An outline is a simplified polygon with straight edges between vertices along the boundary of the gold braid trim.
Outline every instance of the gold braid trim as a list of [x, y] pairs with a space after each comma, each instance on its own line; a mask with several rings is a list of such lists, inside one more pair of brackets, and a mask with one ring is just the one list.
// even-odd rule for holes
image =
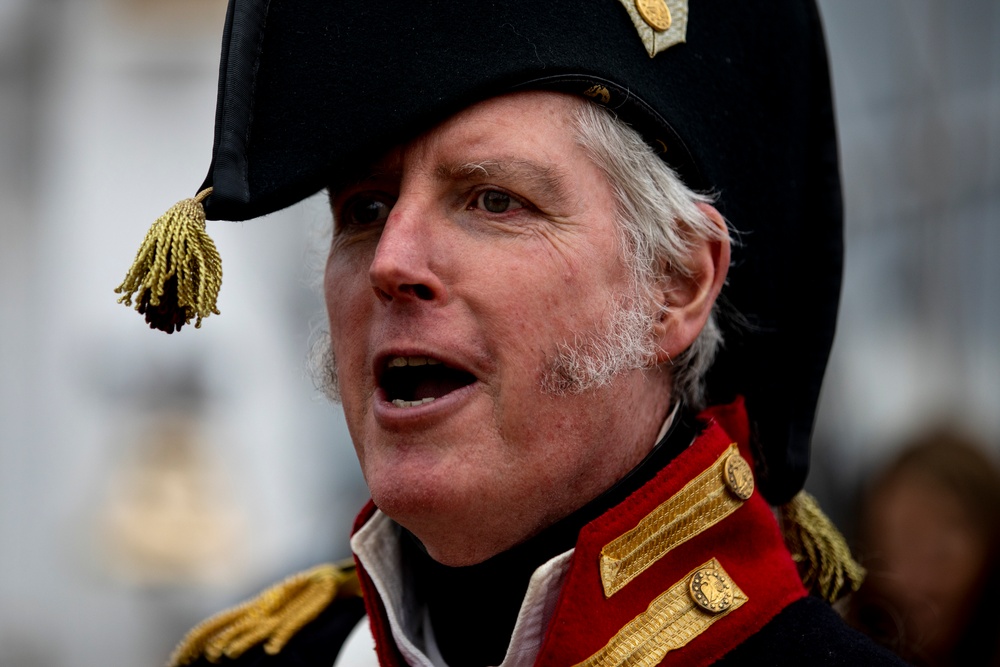
[[339, 564], [324, 564], [290, 577], [265, 591], [255, 598], [204, 621], [191, 630], [175, 649], [168, 662], [168, 667], [178, 667], [192, 663], [204, 654], [209, 662], [216, 663], [223, 657], [237, 658], [254, 645], [264, 642], [264, 651], [272, 655], [277, 654], [296, 632], [313, 620], [336, 597], [356, 597], [361, 595], [360, 586], [353, 562]]
[[213, 241], [206, 232], [206, 216], [202, 202], [211, 194], [213, 188], [207, 188], [193, 198], [181, 201], [154, 222], [147, 234], [125, 279], [114, 291], [122, 295], [117, 301], [130, 307], [136, 294], [136, 310], [143, 314], [151, 327], [170, 333], [195, 319], [195, 327], [200, 328], [202, 319], [212, 314], [219, 314], [216, 304], [222, 278], [221, 259]]
[[[668, 652], [682, 648], [707, 630], [718, 620], [742, 606], [749, 599], [746, 595], [725, 571], [717, 559], [713, 559], [694, 569], [669, 589], [653, 600], [645, 610], [620, 629], [602, 649], [574, 667], [653, 667], [660, 665]], [[695, 576], [703, 572], [711, 575], [713, 592], [729, 597], [727, 606], [709, 611], [695, 600], [692, 585]]]
[[854, 560], [843, 536], [820, 508], [815, 498], [803, 490], [780, 509], [782, 528], [787, 546], [799, 568], [801, 577], [806, 587], [832, 604], [841, 597], [860, 588], [866, 573], [865, 569]]
[[742, 506], [753, 487], [751, 476], [747, 494], [743, 499], [735, 494], [726, 483], [727, 463], [734, 457], [741, 460], [736, 443], [732, 443], [713, 464], [638, 522], [636, 526], [604, 546], [601, 552], [600, 568], [605, 597], [609, 598], [676, 547], [720, 522]]

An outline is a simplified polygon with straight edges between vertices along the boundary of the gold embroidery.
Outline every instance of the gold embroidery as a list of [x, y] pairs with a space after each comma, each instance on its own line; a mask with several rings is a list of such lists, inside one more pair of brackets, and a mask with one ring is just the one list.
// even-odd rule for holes
[[[640, 667], [652, 667], [659, 664], [668, 652], [683, 647], [710, 627], [713, 623], [737, 609], [749, 599], [714, 558], [694, 570], [650, 603], [646, 611], [640, 614], [627, 624], [600, 650], [575, 667], [614, 667], [625, 665]], [[707, 570], [726, 582], [730, 592], [730, 602], [727, 607], [716, 612], [705, 611], [693, 598], [691, 592], [695, 578]]]
[[710, 467], [642, 519], [635, 527], [604, 546], [601, 552], [600, 569], [605, 596], [610, 597], [674, 548], [719, 522], [741, 506], [744, 500], [730, 491], [725, 480], [725, 464], [734, 455], [739, 456], [737, 446], [734, 442]]

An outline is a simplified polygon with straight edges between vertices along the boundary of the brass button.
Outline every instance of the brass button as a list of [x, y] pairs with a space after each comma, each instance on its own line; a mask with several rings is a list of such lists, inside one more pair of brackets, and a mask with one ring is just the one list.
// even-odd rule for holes
[[689, 584], [690, 595], [695, 603], [704, 610], [712, 614], [716, 614], [726, 610], [732, 605], [734, 596], [733, 585], [726, 573], [719, 568], [711, 567], [706, 567], [698, 570], [691, 577]]
[[584, 95], [596, 100], [603, 104], [609, 104], [611, 97], [610, 92], [607, 87], [599, 85], [594, 85], [584, 91]]
[[741, 500], [747, 500], [752, 494], [754, 490], [754, 481], [752, 471], [747, 461], [738, 453], [734, 453], [727, 458], [724, 468], [724, 479], [726, 484], [732, 493]]
[[672, 21], [670, 12], [664, 0], [635, 0], [636, 7], [640, 15], [645, 22], [656, 31], [664, 31], [670, 28]]

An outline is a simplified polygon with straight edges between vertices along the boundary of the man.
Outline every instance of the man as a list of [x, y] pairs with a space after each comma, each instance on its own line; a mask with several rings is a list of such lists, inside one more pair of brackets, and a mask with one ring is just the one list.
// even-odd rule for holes
[[[809, 430], [832, 334], [840, 272], [839, 184], [825, 58], [815, 9], [806, 2], [724, 3], [643, 0], [483, 3], [435, 2], [419, 9], [387, 3], [289, 3], [232, 1], [225, 34], [214, 162], [202, 193], [159, 221], [122, 288], [155, 327], [170, 331], [213, 312], [219, 262], [198, 218], [248, 219], [281, 208], [327, 185], [335, 223], [325, 280], [330, 329], [329, 381], [340, 399], [373, 501], [359, 516], [352, 542], [358, 568], [318, 567], [193, 630], [173, 661], [258, 665], [427, 665], [882, 664], [893, 660], [845, 627], [825, 603], [808, 595], [800, 577], [831, 600], [856, 585], [860, 575], [835, 530], [799, 492], [806, 472]], [[768, 503], [782, 507], [784, 538]], [[719, 312], [720, 293], [732, 312]]]
[[[387, 155], [362, 177], [332, 195], [336, 228], [326, 276], [331, 331], [345, 413], [375, 505], [413, 532], [434, 559], [448, 565], [473, 565], [524, 541], [612, 486], [648, 454], [672, 405], [670, 358], [681, 356], [703, 328], [726, 274], [730, 252], [721, 216], [709, 205], [686, 202], [700, 227], [689, 231], [683, 269], [658, 284], [645, 277], [631, 243], [618, 227], [613, 185], [577, 135], [589, 102], [560, 93], [533, 91], [492, 98], [456, 114], [424, 136]], [[619, 367], [608, 373], [572, 370], [572, 363], [599, 361], [602, 354]], [[619, 335], [640, 348], [620, 352]]]

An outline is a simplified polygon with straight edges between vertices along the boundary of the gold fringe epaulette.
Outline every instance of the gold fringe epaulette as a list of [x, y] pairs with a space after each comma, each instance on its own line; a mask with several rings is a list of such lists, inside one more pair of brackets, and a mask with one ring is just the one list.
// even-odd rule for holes
[[865, 569], [853, 558], [844, 537], [820, 508], [814, 497], [803, 491], [780, 508], [782, 528], [787, 546], [799, 567], [801, 577], [806, 588], [832, 604], [843, 596], [860, 588], [866, 573]]
[[212, 192], [212, 188], [207, 188], [194, 197], [181, 201], [154, 222], [147, 234], [125, 279], [114, 291], [122, 295], [118, 302], [130, 306], [135, 295], [137, 311], [144, 315], [149, 327], [172, 333], [195, 318], [195, 327], [199, 329], [203, 318], [219, 313], [216, 304], [222, 278], [221, 258], [212, 240], [206, 232], [206, 214], [202, 203]]
[[277, 654], [298, 631], [314, 619], [336, 598], [361, 596], [360, 585], [353, 561], [337, 564], [324, 564], [290, 577], [265, 591], [255, 598], [210, 618], [193, 628], [175, 649], [168, 663], [168, 667], [178, 667], [192, 663], [203, 655], [212, 663], [218, 662], [222, 657], [237, 658], [254, 645], [264, 642], [264, 651], [272, 655]]

